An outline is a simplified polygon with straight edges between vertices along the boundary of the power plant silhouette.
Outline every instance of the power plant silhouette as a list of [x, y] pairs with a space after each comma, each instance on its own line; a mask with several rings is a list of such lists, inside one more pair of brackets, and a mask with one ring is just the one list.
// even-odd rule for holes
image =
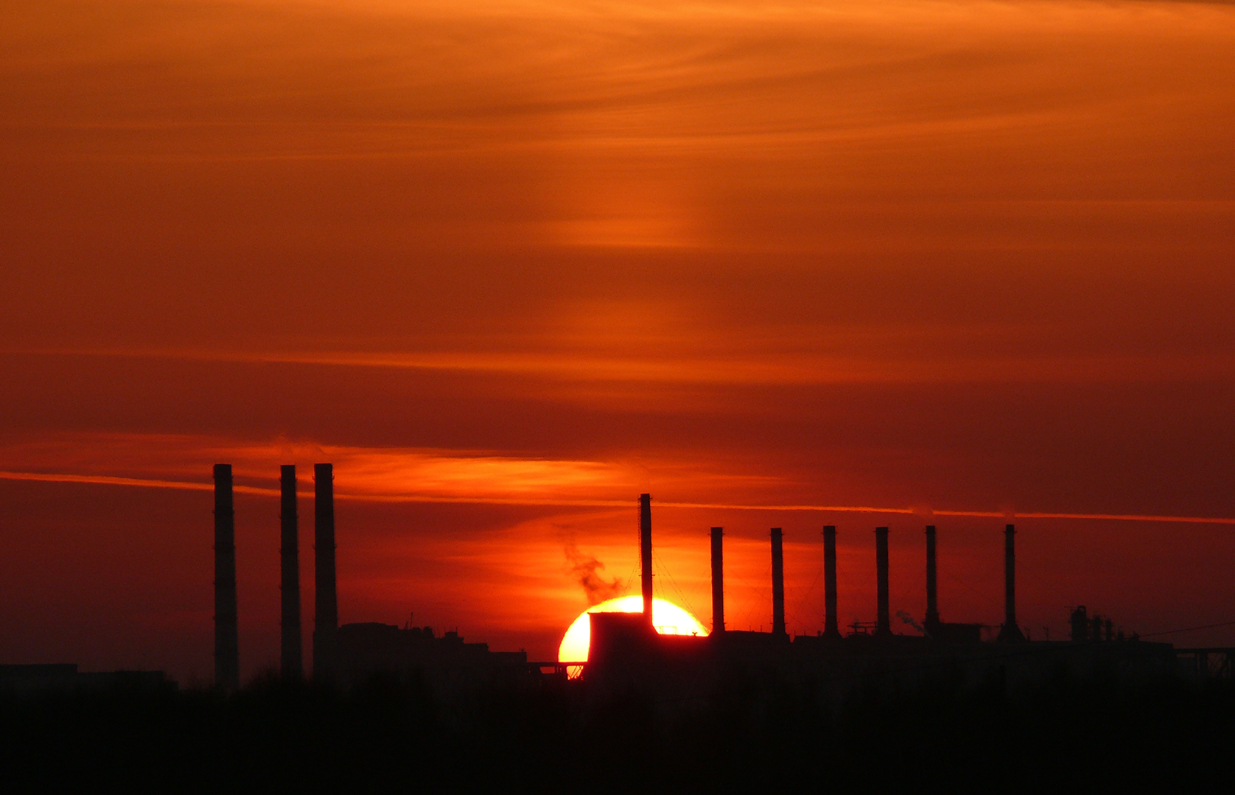
[[[380, 672], [417, 671], [429, 676], [486, 680], [498, 672], [521, 674], [529, 670], [526, 652], [491, 652], [485, 643], [466, 643], [455, 631], [436, 636], [431, 627], [402, 627], [370, 622], [339, 625], [336, 574], [336, 543], [332, 463], [314, 464], [314, 625], [312, 635], [312, 675], [315, 680], [346, 685], [362, 681], [366, 676]], [[214, 465], [215, 501], [215, 685], [223, 690], [240, 688], [232, 470], [229, 464]], [[304, 678], [301, 632], [296, 466], [283, 464], [280, 477], [281, 565], [281, 636], [280, 675], [291, 680]]]
[[590, 613], [591, 646], [579, 677], [562, 662], [541, 663], [423, 627], [338, 622], [333, 466], [314, 466], [314, 610], [311, 646], [302, 650], [296, 469], [285, 465], [280, 472], [281, 647], [276, 669], [242, 685], [237, 623], [235, 507], [231, 466], [215, 466], [215, 687], [180, 690], [157, 672], [79, 673], [74, 665], [0, 666], [0, 736], [5, 737], [7, 792], [94, 788], [223, 791], [272, 784], [276, 789], [357, 791], [409, 785], [432, 791], [557, 791], [583, 786], [598, 792], [675, 792], [825, 788], [896, 791], [925, 785], [966, 791], [994, 786], [1033, 791], [1143, 787], [1147, 776], [1158, 772], [1164, 781], [1229, 779], [1235, 695], [1230, 649], [1182, 649], [1116, 633], [1113, 621], [1074, 606], [1069, 640], [1033, 640], [1016, 624], [1016, 527], [1004, 527], [1004, 616], [999, 628], [943, 621], [936, 591], [938, 533], [926, 527], [926, 612], [920, 621], [902, 610], [895, 615], [918, 632], [900, 635], [893, 630], [887, 527], [874, 528], [876, 568], [875, 621], [839, 625], [837, 527], [823, 527], [823, 632], [792, 636], [785, 616], [785, 532], [771, 528], [771, 631], [739, 631], [726, 625], [724, 528], [711, 530], [713, 632], [706, 636], [659, 634], [654, 624], [652, 498], [642, 494], [638, 511], [642, 610], [629, 613]]
[[[875, 527], [877, 584], [876, 619], [872, 624], [853, 622], [842, 636], [838, 618], [836, 526], [824, 526], [824, 631], [790, 638], [785, 623], [783, 529], [771, 528], [772, 622], [770, 632], [737, 631], [726, 627], [724, 595], [724, 529], [711, 528], [712, 634], [700, 637], [658, 633], [653, 625], [652, 518], [650, 494], [639, 497], [642, 612], [590, 614], [590, 648], [586, 661], [529, 662], [525, 652], [493, 652], [483, 643], [465, 643], [456, 631], [437, 636], [431, 628], [368, 623], [339, 624], [336, 582], [333, 466], [327, 462], [314, 466], [315, 611], [312, 638], [313, 679], [348, 686], [376, 673], [412, 674], [459, 683], [551, 673], [565, 677], [568, 668], [583, 671], [582, 678], [600, 688], [654, 685], [690, 689], [735, 667], [788, 681], [823, 681], [840, 690], [879, 679], [908, 685], [943, 672], [977, 681], [996, 676], [1011, 682], [1032, 680], [1061, 669], [1083, 674], [1100, 667], [1119, 669], [1126, 676], [1145, 676], [1177, 669], [1182, 659], [1199, 673], [1212, 653], [1229, 669], [1227, 649], [1184, 649], [1114, 633], [1111, 622], [1077, 607], [1072, 614], [1069, 640], [1029, 640], [1016, 622], [1016, 528], [1010, 523], [1004, 529], [1005, 590], [1004, 619], [994, 641], [983, 641], [983, 624], [943, 622], [937, 596], [937, 529], [926, 525], [926, 611], [921, 625], [906, 613], [900, 616], [921, 632], [920, 636], [893, 633], [889, 600], [888, 527]], [[222, 689], [239, 688], [234, 521], [231, 466], [215, 465], [215, 683]], [[301, 643], [296, 466], [281, 467], [281, 549], [282, 633], [280, 672], [285, 679], [304, 677]]]

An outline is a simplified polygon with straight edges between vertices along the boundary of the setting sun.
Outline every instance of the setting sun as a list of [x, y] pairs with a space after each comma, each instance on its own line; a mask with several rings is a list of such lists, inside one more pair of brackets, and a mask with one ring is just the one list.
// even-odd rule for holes
[[[587, 614], [597, 612], [640, 612], [642, 608], [642, 596], [633, 595], [608, 600], [590, 608], [579, 616], [568, 628], [559, 647], [559, 662], [587, 662], [590, 642], [590, 622]], [[658, 633], [707, 636], [709, 632], [690, 612], [667, 601], [658, 598], [653, 600], [653, 624]]]

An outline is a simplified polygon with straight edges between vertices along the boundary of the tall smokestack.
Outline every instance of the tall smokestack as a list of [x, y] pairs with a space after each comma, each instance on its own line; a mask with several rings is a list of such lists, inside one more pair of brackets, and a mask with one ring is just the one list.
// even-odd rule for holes
[[640, 498], [640, 537], [643, 615], [648, 625], [653, 625], [653, 581], [651, 527], [650, 494], [642, 494]]
[[891, 635], [889, 603], [888, 550], [888, 527], [879, 527], [875, 529], [877, 550], [877, 624], [875, 634], [879, 636]]
[[298, 546], [297, 482], [295, 465], [282, 465], [281, 470], [281, 504], [280, 508], [281, 530], [281, 593], [282, 609], [281, 632], [281, 669], [283, 677], [290, 679], [300, 679], [303, 675]]
[[1007, 524], [1005, 531], [1005, 620], [997, 640], [1008, 642], [1021, 641], [1026, 640], [1017, 625], [1015, 609], [1015, 532], [1013, 524]]
[[928, 632], [932, 631], [941, 623], [937, 607], [936, 547], [936, 527], [929, 524], [926, 528], [926, 610], [924, 624]]
[[711, 530], [712, 605], [712, 634], [723, 633], [725, 629], [724, 620], [723, 554], [723, 528], [714, 526]]
[[837, 603], [836, 548], [836, 526], [825, 526], [823, 530], [825, 562], [825, 625], [824, 636], [831, 638], [840, 638], [838, 626]]
[[239, 679], [236, 574], [232, 466], [227, 464], [215, 464], [213, 470], [214, 484], [215, 570], [215, 682], [217, 687], [230, 690], [239, 689]]
[[314, 678], [329, 678], [334, 664], [335, 636], [338, 624], [336, 582], [334, 509], [332, 464], [314, 464], [315, 488], [315, 620], [313, 640], [314, 668]]
[[772, 579], [772, 633], [776, 635], [786, 635], [784, 608], [783, 546], [782, 528], [772, 528], [771, 533]]

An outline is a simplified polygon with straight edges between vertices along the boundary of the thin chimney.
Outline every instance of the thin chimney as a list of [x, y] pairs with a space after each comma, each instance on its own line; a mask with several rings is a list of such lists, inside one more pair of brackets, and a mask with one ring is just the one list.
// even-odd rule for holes
[[837, 603], [836, 558], [836, 526], [825, 526], [823, 530], [825, 563], [824, 569], [825, 583], [825, 622], [824, 637], [835, 638], [840, 638], [838, 626]]
[[926, 609], [924, 625], [929, 633], [941, 622], [937, 607], [936, 545], [936, 527], [928, 524], [925, 531], [926, 535]]
[[784, 608], [783, 544], [782, 528], [772, 528], [771, 533], [772, 579], [772, 634], [777, 635], [786, 635]]
[[236, 571], [232, 466], [227, 464], [215, 464], [213, 470], [214, 484], [215, 570], [215, 682], [217, 687], [229, 690], [239, 689]]
[[1005, 531], [1005, 620], [998, 637], [999, 641], [1011, 642], [1024, 641], [1025, 639], [1017, 624], [1015, 606], [1015, 530], [1013, 524], [1007, 524]]
[[333, 480], [332, 463], [314, 464], [315, 486], [315, 620], [313, 640], [314, 676], [319, 679], [330, 678], [334, 665], [335, 638], [338, 625], [336, 581], [334, 508], [333, 501]]
[[295, 465], [282, 465], [281, 470], [281, 504], [280, 508], [281, 530], [281, 594], [282, 610], [281, 633], [281, 669], [283, 677], [290, 679], [300, 679], [303, 675], [298, 545], [297, 482]]
[[875, 634], [881, 636], [891, 635], [889, 600], [888, 531], [888, 527], [878, 527], [875, 531], [876, 536], [877, 576], [877, 624]]
[[723, 633], [725, 629], [724, 614], [723, 559], [723, 527], [712, 527], [711, 532], [712, 605], [712, 634]]
[[648, 625], [653, 625], [653, 583], [650, 494], [642, 494], [640, 498], [640, 536], [643, 615]]

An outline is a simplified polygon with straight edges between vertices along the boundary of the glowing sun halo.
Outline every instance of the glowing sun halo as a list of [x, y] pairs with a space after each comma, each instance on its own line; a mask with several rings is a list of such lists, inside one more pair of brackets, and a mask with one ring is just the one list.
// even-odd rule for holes
[[[587, 662], [590, 637], [590, 622], [587, 614], [595, 612], [640, 612], [642, 608], [642, 596], [633, 595], [609, 600], [589, 608], [572, 623], [564, 635], [559, 648], [559, 662]], [[710, 634], [691, 613], [663, 599], [653, 599], [653, 624], [660, 634], [676, 634], [705, 636]]]

